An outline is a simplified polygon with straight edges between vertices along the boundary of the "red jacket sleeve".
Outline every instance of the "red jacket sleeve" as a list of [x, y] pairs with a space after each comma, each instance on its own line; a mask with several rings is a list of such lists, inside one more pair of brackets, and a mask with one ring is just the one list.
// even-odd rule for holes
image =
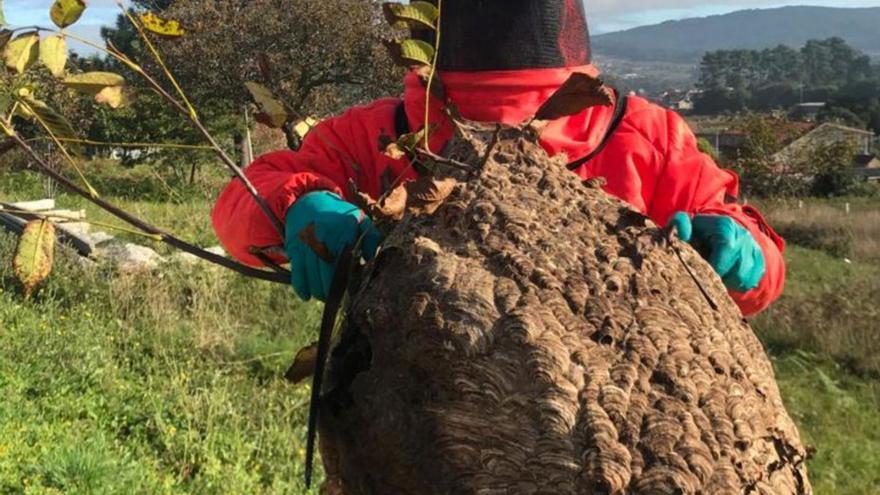
[[734, 172], [722, 169], [708, 156], [698, 149], [696, 139], [686, 122], [677, 113], [666, 111], [666, 133], [665, 162], [658, 176], [655, 190], [649, 206], [649, 215], [663, 225], [675, 211], [686, 211], [693, 214], [714, 214], [732, 217], [750, 232], [760, 247], [765, 258], [766, 272], [758, 287], [745, 293], [729, 292], [746, 316], [753, 315], [763, 310], [782, 293], [785, 279], [785, 264], [782, 256], [784, 241], [767, 223], [756, 209], [736, 203], [739, 191], [738, 178]]
[[[365, 106], [353, 108], [342, 115], [324, 121], [310, 131], [299, 151], [280, 151], [261, 156], [245, 169], [245, 174], [276, 215], [283, 221], [287, 210], [302, 194], [317, 190], [331, 190], [351, 200], [355, 189], [377, 197], [381, 189], [383, 172], [387, 171], [399, 173], [405, 169], [405, 163], [387, 158], [378, 151], [379, 135], [394, 133], [394, 113], [400, 100], [384, 99]], [[270, 222], [239, 180], [233, 179], [219, 195], [212, 212], [212, 224], [219, 239], [231, 256], [245, 263], [256, 266], [263, 264], [251, 253], [251, 249], [283, 245], [283, 241]]]

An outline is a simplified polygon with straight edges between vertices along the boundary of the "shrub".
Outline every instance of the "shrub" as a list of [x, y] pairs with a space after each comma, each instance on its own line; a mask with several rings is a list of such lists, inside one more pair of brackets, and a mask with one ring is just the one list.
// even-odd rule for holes
[[807, 248], [819, 250], [836, 257], [845, 258], [853, 257], [853, 233], [847, 228], [843, 226], [812, 223], [807, 224], [793, 223], [785, 223], [775, 226], [776, 230], [787, 242]]

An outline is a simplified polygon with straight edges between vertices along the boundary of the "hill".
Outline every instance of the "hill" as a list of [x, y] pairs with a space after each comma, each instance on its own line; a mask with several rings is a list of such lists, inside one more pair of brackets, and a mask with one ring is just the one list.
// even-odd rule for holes
[[759, 49], [783, 44], [794, 47], [802, 47], [808, 39], [823, 39], [836, 36], [845, 39], [850, 45], [875, 57], [880, 55], [880, 7], [859, 8], [803, 7], [784, 7], [772, 9], [750, 9], [727, 14], [673, 21], [595, 36], [593, 43], [595, 53], [602, 56], [634, 60], [645, 60], [688, 63], [698, 61], [705, 51], [738, 48]]

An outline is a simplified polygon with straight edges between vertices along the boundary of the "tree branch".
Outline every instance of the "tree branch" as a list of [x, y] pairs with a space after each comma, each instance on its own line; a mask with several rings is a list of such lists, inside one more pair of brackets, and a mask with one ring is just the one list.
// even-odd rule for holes
[[58, 172], [54, 171], [18, 134], [13, 134], [8, 138], [26, 152], [34, 162], [40, 172], [50, 177], [72, 192], [84, 198], [118, 218], [148, 234], [158, 235], [163, 242], [183, 251], [210, 262], [224, 267], [246, 276], [272, 282], [289, 284], [289, 277], [282, 273], [270, 272], [249, 267], [229, 259], [204, 250], [163, 231], [157, 227], [153, 226], [108, 202], [99, 198], [94, 197], [87, 191], [83, 189]]
[[186, 116], [197, 130], [215, 151], [217, 155], [234, 176], [242, 182], [246, 189], [274, 227], [282, 240], [285, 236], [284, 225], [271, 209], [239, 167], [218, 144], [212, 135], [197, 116], [172, 96], [150, 75], [113, 46], [108, 44], [108, 51], [143, 78], [154, 91], [171, 104], [181, 113]]

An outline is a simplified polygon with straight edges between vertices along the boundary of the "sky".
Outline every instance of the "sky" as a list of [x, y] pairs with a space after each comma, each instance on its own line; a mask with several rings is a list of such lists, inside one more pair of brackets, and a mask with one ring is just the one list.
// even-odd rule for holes
[[[595, 0], [585, 0], [592, 32], [598, 34], [671, 20], [720, 14], [748, 8], [768, 8], [789, 5], [820, 5], [832, 7], [859, 7], [880, 6], [880, 0], [798, 0], [792, 1], [776, 0]], [[53, 0], [0, 0], [5, 5], [4, 10], [9, 24], [16, 26], [37, 24], [44, 25], [51, 25], [47, 15]], [[112, 24], [119, 11], [114, 0], [88, 0], [89, 7], [83, 17], [72, 29], [75, 34], [83, 35], [91, 39], [99, 40], [100, 25]], [[84, 53], [83, 47], [72, 44], [72, 48]]]

